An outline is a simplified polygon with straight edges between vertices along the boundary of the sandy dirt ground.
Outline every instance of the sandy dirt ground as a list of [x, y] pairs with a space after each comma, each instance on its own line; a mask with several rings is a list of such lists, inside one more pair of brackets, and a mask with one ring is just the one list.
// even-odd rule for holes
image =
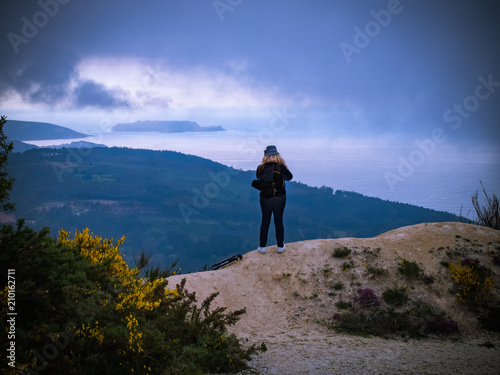
[[[476, 259], [493, 270], [492, 278], [496, 286], [490, 293], [490, 298], [499, 300], [499, 267], [492, 264], [493, 257], [500, 255], [500, 231], [462, 223], [426, 223], [394, 230], [369, 239], [350, 238], [306, 241], [288, 244], [283, 254], [278, 254], [275, 246], [268, 247], [265, 255], [254, 251], [242, 255], [243, 259], [218, 270], [168, 277], [170, 288], [186, 278], [186, 290], [195, 291], [199, 302], [214, 292], [220, 292], [213, 305], [227, 307], [229, 311], [246, 307], [246, 314], [229, 330], [249, 344], [265, 343], [268, 350], [255, 356], [247, 374], [500, 374], [500, 335], [480, 329], [475, 316], [463, 305], [458, 302], [452, 290], [453, 284], [449, 269], [442, 262], [457, 263], [467, 257]], [[362, 337], [338, 333], [328, 327], [334, 314], [338, 312], [334, 302], [352, 299], [358, 288], [371, 288], [380, 296], [385, 289], [406, 286], [410, 300], [424, 301], [458, 322], [460, 334], [449, 337], [437, 336], [419, 340], [410, 337], [396, 338]], [[434, 281], [431, 285], [418, 280], [408, 280], [399, 273], [398, 267], [403, 259], [418, 263], [426, 275], [432, 275]], [[343, 259], [333, 257], [334, 249], [345, 247], [351, 250], [351, 254]], [[375, 275], [370, 269], [386, 270], [383, 275]], [[351, 267], [343, 270], [343, 262], [349, 262]], [[336, 286], [340, 283], [344, 286], [340, 291]]]

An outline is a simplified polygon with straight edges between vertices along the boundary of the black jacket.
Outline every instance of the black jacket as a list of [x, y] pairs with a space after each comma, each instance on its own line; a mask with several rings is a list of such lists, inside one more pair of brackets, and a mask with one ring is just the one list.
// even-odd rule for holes
[[[275, 196], [286, 197], [286, 190], [284, 181], [292, 180], [293, 176], [292, 174], [284, 164], [270, 163], [265, 163], [267, 164], [262, 164], [257, 167], [256, 174], [257, 180], [261, 177], [266, 175], [273, 176], [275, 169], [281, 175], [283, 183], [281, 188], [278, 187]], [[261, 191], [260, 196], [263, 197], [269, 197], [274, 195], [267, 192]]]

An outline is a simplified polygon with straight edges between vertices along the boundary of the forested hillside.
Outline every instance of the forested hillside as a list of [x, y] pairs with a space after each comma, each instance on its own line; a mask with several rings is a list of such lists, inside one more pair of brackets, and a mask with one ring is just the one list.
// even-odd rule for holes
[[[174, 259], [178, 259], [183, 272], [197, 271], [236, 253], [244, 253], [257, 248], [260, 222], [259, 192], [250, 187], [255, 172], [236, 170], [203, 158], [167, 151], [156, 151], [119, 148], [94, 148], [85, 150], [65, 149], [35, 149], [20, 153], [12, 153], [9, 159], [9, 174], [16, 179], [11, 196], [16, 205], [15, 218], [23, 218], [36, 230], [48, 225], [54, 233], [63, 228], [71, 232], [87, 227], [95, 234], [108, 238], [126, 236], [122, 249], [131, 263], [133, 253], [138, 254], [143, 250], [153, 255], [153, 261], [167, 265]], [[455, 215], [364, 196], [356, 193], [333, 190], [329, 188], [315, 188], [290, 181], [287, 186], [288, 197], [285, 213], [285, 241], [290, 242], [312, 239], [352, 236], [359, 237], [370, 237], [394, 228], [423, 222], [454, 221], [458, 219]], [[274, 231], [270, 230], [268, 245], [274, 245]]]

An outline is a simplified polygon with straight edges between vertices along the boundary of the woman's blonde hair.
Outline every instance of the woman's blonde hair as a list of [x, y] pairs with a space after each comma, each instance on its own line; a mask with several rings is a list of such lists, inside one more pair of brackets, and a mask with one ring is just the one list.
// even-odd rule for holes
[[262, 164], [271, 163], [273, 163], [282, 164], [286, 166], [285, 160], [282, 158], [280, 154], [273, 154], [275, 155], [270, 155], [264, 156], [262, 160]]

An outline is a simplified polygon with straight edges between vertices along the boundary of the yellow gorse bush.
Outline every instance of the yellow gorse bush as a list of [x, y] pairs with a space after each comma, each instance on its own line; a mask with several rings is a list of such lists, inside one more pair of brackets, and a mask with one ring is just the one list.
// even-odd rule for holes
[[[109, 275], [118, 281], [113, 286], [117, 292], [117, 296], [114, 307], [116, 311], [126, 311], [127, 315], [122, 319], [128, 330], [128, 349], [135, 353], [143, 352], [143, 332], [140, 331], [139, 322], [135, 315], [138, 311], [143, 310], [151, 311], [160, 306], [163, 297], [180, 296], [176, 289], [172, 290], [165, 288], [165, 279], [150, 280], [138, 277], [140, 270], [136, 268], [130, 268], [125, 261], [119, 248], [124, 241], [124, 236], [114, 245], [112, 239], [104, 239], [91, 233], [87, 227], [83, 232], [75, 231], [74, 239], [70, 239], [70, 233], [64, 230], [59, 231], [59, 243], [75, 248], [92, 263], [100, 263], [109, 262], [107, 268]], [[104, 335], [97, 322], [92, 326], [84, 323], [76, 332], [79, 336], [95, 339], [100, 345], [104, 340]], [[107, 304], [107, 299], [102, 303]], [[162, 291], [158, 293], [159, 287]]]
[[[141, 279], [135, 281], [133, 288], [135, 293], [126, 292], [120, 293], [118, 297], [118, 302], [115, 306], [116, 310], [131, 308], [147, 310], [151, 311], [160, 305], [162, 299], [158, 298], [154, 299], [154, 292], [156, 288], [160, 287], [165, 283], [161, 278], [153, 281]], [[165, 295], [170, 296], [179, 296], [177, 290], [171, 290], [165, 289]]]
[[481, 292], [491, 290], [495, 285], [490, 276], [486, 277], [481, 277], [474, 261], [471, 261], [472, 267], [467, 265], [456, 265], [452, 263], [449, 264], [449, 268], [451, 272], [452, 277], [460, 287], [460, 292], [456, 294], [456, 298], [462, 303], [468, 302], [466, 301], [470, 299], [477, 302]]
[[79, 250], [81, 254], [93, 263], [100, 263], [110, 258], [111, 261], [108, 268], [109, 274], [113, 277], [119, 277], [123, 278], [132, 277], [136, 277], [140, 272], [136, 269], [131, 269], [124, 260], [119, 248], [119, 246], [125, 241], [125, 236], [118, 240], [117, 244], [113, 246], [113, 238], [109, 239], [105, 239], [91, 233], [87, 227], [85, 230], [81, 232], [75, 231], [74, 239], [70, 239], [70, 233], [62, 229], [59, 232], [59, 242]]
[[76, 330], [76, 334], [81, 337], [85, 337], [95, 339], [101, 345], [104, 339], [104, 335], [99, 325], [97, 320], [94, 325], [95, 326], [91, 326], [90, 324], [82, 324], [80, 328]]
[[[70, 238], [70, 233], [64, 230], [59, 230], [59, 242], [66, 245], [76, 248], [83, 255], [93, 263], [101, 263], [109, 259], [111, 260], [108, 269], [110, 276], [119, 278], [119, 285], [115, 285], [115, 288], [121, 287], [123, 291], [118, 297], [118, 301], [115, 306], [117, 310], [128, 308], [133, 308], [141, 310], [152, 310], [160, 305], [161, 301], [161, 296], [153, 300], [153, 295], [156, 288], [164, 283], [164, 280], [158, 279], [153, 281], [139, 278], [140, 270], [134, 268], [130, 268], [123, 258], [119, 247], [125, 240], [124, 235], [114, 246], [113, 239], [104, 239], [91, 233], [88, 228], [81, 232], [76, 231], [73, 239]], [[170, 296], [179, 296], [176, 290], [165, 289], [165, 295]]]
[[128, 341], [129, 345], [129, 349], [133, 352], [137, 352], [139, 353], [143, 351], [143, 342], [142, 338], [143, 334], [142, 332], [138, 331], [139, 324], [136, 318], [131, 314], [126, 317], [127, 322], [127, 326], [129, 333], [129, 337]]

